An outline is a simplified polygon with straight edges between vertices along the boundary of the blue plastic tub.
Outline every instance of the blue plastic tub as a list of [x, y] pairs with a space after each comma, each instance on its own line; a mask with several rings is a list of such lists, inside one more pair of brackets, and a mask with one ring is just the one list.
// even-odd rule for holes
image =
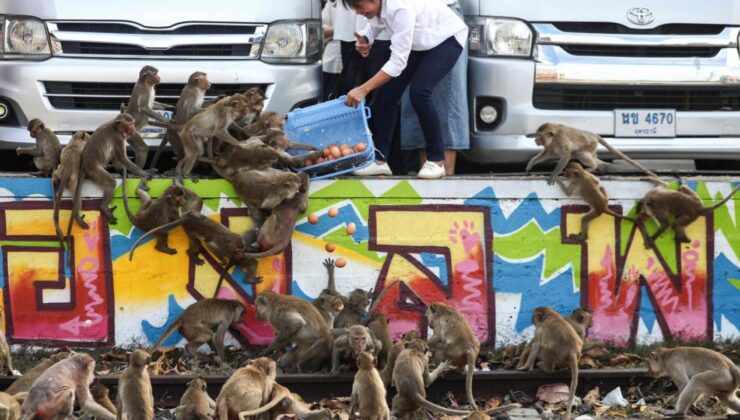
[[[295, 109], [287, 114], [287, 120], [284, 129], [289, 138], [295, 142], [311, 145], [322, 150], [331, 144], [338, 145], [347, 144], [351, 147], [359, 143], [365, 143], [366, 147], [364, 151], [305, 167], [293, 168], [297, 171], [307, 172], [313, 179], [329, 178], [368, 166], [374, 159], [375, 151], [367, 120], [370, 116], [370, 109], [364, 106], [364, 101], [356, 108], [346, 106], [344, 96], [306, 108]], [[306, 152], [289, 150], [289, 152], [297, 154]]]

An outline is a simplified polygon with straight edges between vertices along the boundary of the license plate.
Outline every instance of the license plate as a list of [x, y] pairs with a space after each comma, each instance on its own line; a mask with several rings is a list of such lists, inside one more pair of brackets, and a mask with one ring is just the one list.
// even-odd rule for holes
[[632, 109], [615, 109], [615, 137], [675, 137], [676, 129], [676, 111], [673, 109], [652, 109], [648, 110]]
[[[152, 126], [146, 126], [138, 131], [142, 134], [148, 134], [148, 136], [142, 136], [145, 137], [149, 137], [166, 133], [166, 128], [162, 127]], [[173, 112], [166, 110], [155, 110], [155, 112], [169, 120], [173, 118]]]

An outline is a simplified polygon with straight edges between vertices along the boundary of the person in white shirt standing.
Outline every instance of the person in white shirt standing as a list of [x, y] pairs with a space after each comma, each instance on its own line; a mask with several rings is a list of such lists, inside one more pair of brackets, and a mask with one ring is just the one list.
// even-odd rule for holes
[[342, 68], [340, 41], [333, 38], [334, 32], [334, 17], [336, 14], [336, 3], [342, 0], [328, 0], [323, 7], [322, 12], [322, 23], [324, 35], [324, 49], [322, 57], [323, 89], [322, 100], [324, 101], [337, 97], [336, 91]]
[[355, 107], [371, 92], [383, 86], [375, 94], [375, 125], [374, 141], [377, 151], [375, 163], [367, 168], [354, 172], [358, 175], [392, 175], [387, 162], [397, 118], [400, 100], [404, 90], [408, 85], [412, 105], [419, 118], [426, 142], [427, 161], [418, 173], [419, 178], [434, 179], [445, 177], [444, 148], [440, 132], [439, 117], [431, 97], [435, 86], [455, 65], [467, 40], [468, 28], [461, 18], [440, 1], [420, 0], [341, 0], [358, 14], [366, 17], [370, 23], [356, 35], [355, 49], [366, 58], [377, 35], [386, 28], [391, 36], [391, 57], [381, 69], [366, 82], [347, 93], [346, 104]]
[[344, 95], [357, 84], [361, 77], [360, 73], [362, 64], [362, 58], [355, 48], [355, 40], [354, 33], [364, 28], [367, 24], [365, 17], [358, 15], [349, 7], [340, 0], [335, 0], [331, 5], [327, 4], [327, 7], [331, 7], [333, 32], [333, 39], [339, 41], [342, 70], [335, 90], [336, 96]]

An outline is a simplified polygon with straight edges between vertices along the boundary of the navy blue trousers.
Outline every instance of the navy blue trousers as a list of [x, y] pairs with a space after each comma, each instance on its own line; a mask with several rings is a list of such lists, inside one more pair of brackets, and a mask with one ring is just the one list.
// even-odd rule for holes
[[432, 100], [432, 94], [435, 87], [439, 82], [454, 66], [463, 50], [461, 46], [454, 37], [450, 37], [439, 45], [427, 51], [411, 51], [408, 59], [407, 66], [400, 75], [394, 78], [376, 91], [373, 107], [375, 121], [373, 125], [375, 129], [373, 136], [377, 159], [387, 161], [390, 153], [402, 95], [408, 85], [411, 104], [418, 116], [425, 139], [428, 161], [444, 161], [444, 148], [438, 115]]

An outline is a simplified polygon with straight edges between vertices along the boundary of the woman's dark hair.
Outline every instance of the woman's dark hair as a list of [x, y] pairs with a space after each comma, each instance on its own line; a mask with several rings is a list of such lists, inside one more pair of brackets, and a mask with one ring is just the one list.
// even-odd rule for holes
[[351, 9], [355, 7], [364, 0], [342, 0], [342, 2], [343, 6], [347, 9]]

